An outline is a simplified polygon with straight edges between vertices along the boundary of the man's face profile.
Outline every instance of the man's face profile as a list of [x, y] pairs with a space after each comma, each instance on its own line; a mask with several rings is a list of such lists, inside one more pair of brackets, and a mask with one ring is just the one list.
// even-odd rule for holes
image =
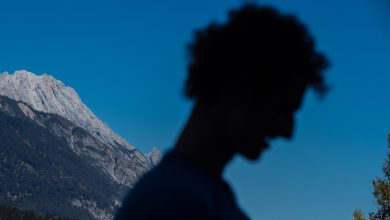
[[294, 123], [294, 113], [300, 106], [305, 89], [310, 87], [321, 95], [326, 92], [327, 86], [324, 81], [323, 72], [328, 66], [328, 62], [325, 56], [316, 50], [314, 41], [304, 26], [295, 17], [288, 15], [283, 15], [271, 8], [262, 8], [255, 5], [248, 5], [229, 14], [229, 21], [224, 24], [212, 24], [202, 30], [196, 32], [194, 42], [189, 45], [190, 60], [185, 90], [186, 96], [202, 106], [205, 102], [206, 112], [211, 112], [205, 116], [208, 122], [200, 134], [206, 131], [213, 134], [208, 141], [220, 152], [226, 155], [240, 154], [250, 160], [256, 160], [269, 145], [270, 140], [280, 137], [291, 138], [293, 133]]
[[231, 115], [227, 118], [229, 125], [227, 126], [230, 131], [228, 131], [228, 136], [231, 140], [233, 151], [241, 155], [250, 160], [257, 160], [263, 151], [268, 148], [271, 140], [281, 137], [289, 139], [292, 138], [294, 126], [294, 115], [300, 106], [304, 96], [305, 86], [300, 85], [296, 85], [285, 89], [267, 98], [257, 99], [255, 97], [247, 98], [242, 98], [236, 101], [236, 106], [231, 108]]

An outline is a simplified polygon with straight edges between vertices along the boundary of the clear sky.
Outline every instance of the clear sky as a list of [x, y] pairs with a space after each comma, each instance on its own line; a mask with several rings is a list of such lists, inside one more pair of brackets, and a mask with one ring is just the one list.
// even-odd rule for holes
[[[330, 0], [324, 1], [302, 0], [297, 1], [277, 0], [262, 0], [264, 4], [276, 6], [285, 12], [296, 14], [309, 28], [317, 40], [319, 48], [329, 56], [332, 66], [326, 77], [333, 88], [326, 98], [320, 102], [311, 92], [306, 98], [301, 110], [298, 114], [294, 140], [289, 142], [281, 140], [272, 143], [272, 147], [257, 163], [250, 163], [238, 158], [227, 168], [226, 176], [233, 188], [241, 206], [252, 219], [327, 220], [339, 220], [352, 219], [352, 210], [359, 208], [366, 212], [375, 208], [371, 182], [374, 177], [382, 174], [381, 167], [386, 151], [386, 136], [390, 129], [390, 61], [390, 25], [383, 0]], [[186, 45], [192, 38], [193, 30], [203, 27], [211, 21], [224, 22], [228, 8], [236, 7], [245, 1], [233, 0], [67, 0], [25, 0], [0, 0], [0, 71], [28, 70], [38, 74], [48, 73], [75, 89], [92, 111], [118, 133], [143, 152], [148, 152], [153, 145], [164, 151], [170, 148], [189, 114], [191, 104], [182, 97], [183, 82], [186, 74]]]

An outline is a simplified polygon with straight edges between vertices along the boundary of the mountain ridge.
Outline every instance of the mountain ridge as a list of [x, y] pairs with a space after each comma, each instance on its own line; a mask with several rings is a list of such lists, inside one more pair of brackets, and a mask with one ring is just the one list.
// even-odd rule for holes
[[[86, 131], [61, 116], [37, 111], [24, 103], [16, 101], [4, 96], [0, 96], [0, 141], [0, 186], [0, 204], [3, 204], [28, 210], [33, 210], [39, 213], [46, 213], [80, 219], [111, 219], [115, 210], [120, 206], [120, 202], [126, 193], [127, 187], [116, 182], [102, 167], [95, 155], [99, 155], [103, 157], [109, 153], [100, 150], [90, 143], [94, 138]], [[90, 154], [92, 148], [97, 154]], [[72, 139], [74, 148], [70, 147]]]
[[[161, 153], [155, 148], [147, 154], [143, 154], [133, 146], [129, 144], [122, 138], [113, 131], [107, 125], [94, 115], [92, 111], [83, 103], [75, 90], [69, 86], [65, 86], [62, 82], [47, 74], [38, 76], [26, 70], [22, 70], [9, 74], [7, 71], [0, 75], [0, 94], [17, 101], [28, 117], [33, 117], [34, 113], [21, 103], [28, 106], [37, 111], [58, 115], [67, 119], [79, 127], [84, 129], [94, 137], [95, 144], [105, 149], [105, 151], [111, 152], [110, 159], [115, 163], [119, 163], [118, 166], [114, 164], [107, 167], [103, 167], [115, 181], [126, 186], [131, 186], [135, 181], [137, 175], [123, 167], [123, 164], [128, 164], [132, 161], [138, 161], [140, 167], [144, 167], [146, 171], [151, 168], [158, 162], [161, 157]], [[115, 172], [115, 167], [121, 167], [120, 171]], [[100, 159], [100, 164], [109, 164]], [[76, 154], [78, 149], [73, 149]], [[130, 168], [127, 169], [134, 169], [134, 167]]]
[[95, 115], [82, 101], [77, 92], [71, 87], [66, 85], [61, 81], [46, 73], [41, 75], [37, 75], [26, 70], [18, 70], [11, 74], [6, 71], [0, 74], [0, 95], [6, 96], [17, 101], [23, 101], [31, 106], [36, 110], [60, 115], [66, 118], [89, 131], [93, 135], [104, 142], [113, 146], [120, 145], [130, 150], [135, 148], [118, 135]]

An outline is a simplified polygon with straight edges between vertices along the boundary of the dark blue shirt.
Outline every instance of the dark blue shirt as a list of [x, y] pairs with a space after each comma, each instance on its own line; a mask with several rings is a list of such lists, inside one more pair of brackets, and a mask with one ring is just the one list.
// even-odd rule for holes
[[168, 152], [161, 161], [159, 165], [146, 174], [136, 185], [131, 191], [125, 200], [115, 219], [118, 220], [127, 220], [166, 219], [173, 220], [177, 219], [190, 220], [200, 219], [205, 220], [245, 220], [250, 219], [238, 208], [233, 194], [228, 185], [221, 179], [214, 179], [209, 176], [201, 169], [182, 155], [172, 152]]

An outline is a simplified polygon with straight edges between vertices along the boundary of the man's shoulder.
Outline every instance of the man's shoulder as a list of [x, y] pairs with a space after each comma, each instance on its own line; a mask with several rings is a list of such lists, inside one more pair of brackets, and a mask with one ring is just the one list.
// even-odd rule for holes
[[[169, 157], [163, 159], [160, 164], [145, 175], [130, 192], [118, 214], [117, 219], [125, 219], [131, 215], [131, 219], [247, 219], [241, 212], [236, 205], [235, 200], [227, 186], [221, 181], [213, 179], [208, 176], [194, 165], [175, 157]], [[146, 206], [149, 211], [144, 212]]]
[[134, 193], [151, 194], [159, 193], [172, 194], [183, 194], [190, 196], [195, 196], [199, 197], [203, 195], [209, 195], [212, 188], [213, 183], [200, 172], [190, 165], [174, 158], [168, 157], [160, 164], [146, 174], [140, 180], [136, 185], [133, 190]]
[[118, 214], [116, 220], [127, 219], [135, 219], [139, 220], [154, 219], [185, 219], [189, 220], [202, 219], [208, 220], [215, 219], [213, 209], [200, 197], [193, 193], [183, 192], [179, 189], [172, 192], [162, 191], [159, 190], [152, 193], [149, 193], [144, 195], [138, 199], [134, 200], [133, 199], [126, 201], [122, 208]]
[[[121, 211], [117, 220], [121, 216], [127, 216], [131, 215], [134, 219], [151, 219], [163, 216], [169, 219], [200, 219], [200, 217], [204, 219], [212, 219], [213, 211], [213, 203], [211, 189], [208, 183], [198, 174], [184, 164], [177, 163], [176, 161], [164, 161], [163, 159], [162, 163], [146, 174], [141, 179], [131, 191], [125, 201]], [[153, 213], [144, 212], [146, 206]], [[139, 215], [139, 218], [137, 218], [133, 215]]]

